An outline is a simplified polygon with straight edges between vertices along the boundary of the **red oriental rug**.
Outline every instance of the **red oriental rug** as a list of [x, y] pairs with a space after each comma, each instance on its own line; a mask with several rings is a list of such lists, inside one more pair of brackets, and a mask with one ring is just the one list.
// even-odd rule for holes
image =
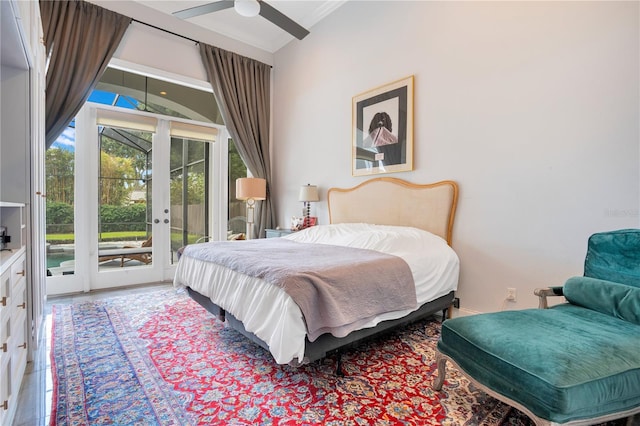
[[227, 328], [182, 292], [164, 290], [146, 294], [142, 297], [121, 297], [79, 304], [54, 306], [51, 353], [54, 384], [51, 425], [115, 424], [120, 425], [472, 425], [533, 425], [526, 416], [476, 389], [450, 365], [443, 392], [435, 392], [429, 387], [435, 376], [434, 348], [439, 336], [440, 324], [437, 320], [427, 320], [380, 339], [369, 342], [343, 355], [344, 378], [335, 375], [335, 358], [297, 368], [275, 364], [270, 354], [233, 330]]

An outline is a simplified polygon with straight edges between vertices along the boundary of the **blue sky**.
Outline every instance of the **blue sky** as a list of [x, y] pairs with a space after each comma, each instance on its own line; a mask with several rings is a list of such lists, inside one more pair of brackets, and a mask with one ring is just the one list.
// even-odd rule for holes
[[51, 148], [55, 148], [62, 149], [70, 151], [75, 151], [75, 118], [71, 123], [63, 132], [52, 145]]
[[[58, 138], [51, 147], [71, 151], [75, 151], [75, 118]], [[97, 90], [93, 90], [87, 101], [107, 105], [114, 105], [114, 101], [117, 98], [115, 93]], [[138, 103], [136, 100], [130, 97], [120, 95], [115, 103], [115, 105], [124, 108], [135, 109]]]

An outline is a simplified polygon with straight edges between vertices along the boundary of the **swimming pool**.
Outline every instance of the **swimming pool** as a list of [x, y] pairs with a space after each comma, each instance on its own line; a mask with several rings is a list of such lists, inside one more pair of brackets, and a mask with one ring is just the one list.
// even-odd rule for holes
[[72, 252], [62, 252], [60, 253], [47, 253], [47, 268], [59, 267], [61, 263], [67, 261], [75, 259], [75, 254]]

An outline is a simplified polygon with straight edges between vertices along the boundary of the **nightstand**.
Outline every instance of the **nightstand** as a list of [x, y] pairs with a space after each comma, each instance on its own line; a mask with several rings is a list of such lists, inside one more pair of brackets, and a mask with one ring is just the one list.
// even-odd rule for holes
[[275, 238], [284, 236], [292, 233], [293, 231], [289, 229], [267, 229], [265, 230], [266, 236], [266, 238]]

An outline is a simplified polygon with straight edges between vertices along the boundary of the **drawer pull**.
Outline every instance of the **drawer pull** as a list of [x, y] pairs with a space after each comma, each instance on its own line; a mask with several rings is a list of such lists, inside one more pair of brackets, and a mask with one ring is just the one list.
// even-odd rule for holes
[[22, 345], [18, 345], [19, 349], [20, 348], [26, 349], [27, 347], [27, 345], [25, 341]]
[[2, 351], [6, 353], [7, 351], [7, 343], [3, 343], [2, 346]]
[[18, 308], [26, 309], [26, 302], [21, 303], [23, 304], [17, 305]]
[[25, 270], [21, 270], [23, 271], [17, 272], [17, 275], [20, 275], [24, 277], [25, 275]]
[[0, 303], [2, 306], [6, 306], [7, 302], [7, 297], [5, 296], [4, 295], [0, 301]]
[[4, 410], [8, 410], [8, 400], [4, 400], [3, 405], [2, 403], [2, 407]]

